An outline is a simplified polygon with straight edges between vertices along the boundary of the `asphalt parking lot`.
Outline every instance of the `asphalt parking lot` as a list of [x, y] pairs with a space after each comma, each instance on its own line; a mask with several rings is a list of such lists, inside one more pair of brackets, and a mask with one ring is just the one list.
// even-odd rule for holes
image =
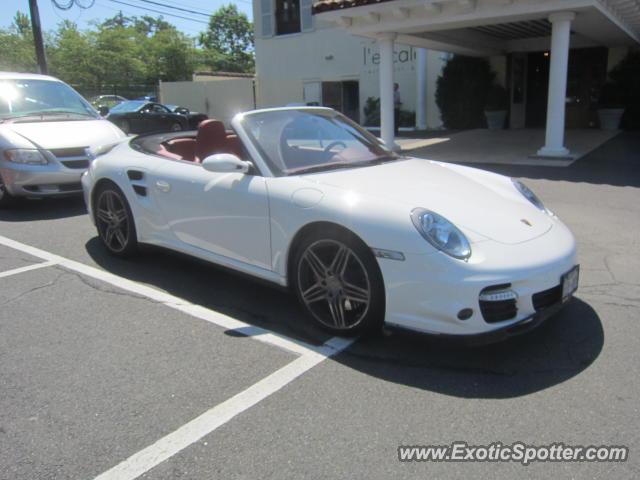
[[[640, 323], [640, 135], [626, 132], [568, 168], [483, 165], [488, 169], [521, 178], [568, 224], [578, 239], [582, 283], [576, 296], [562, 312], [534, 332], [500, 344], [473, 348], [404, 332], [353, 341], [333, 338], [307, 325], [293, 295], [171, 252], [151, 248], [136, 259], [123, 262], [103, 252], [80, 198], [25, 202], [12, 210], [0, 211], [0, 479], [123, 479], [446, 478], [640, 478], [639, 347]], [[616, 463], [540, 462], [525, 466], [517, 462], [399, 462], [399, 445], [448, 445], [457, 440], [476, 445], [524, 443], [532, 445], [628, 446], [630, 460]]]

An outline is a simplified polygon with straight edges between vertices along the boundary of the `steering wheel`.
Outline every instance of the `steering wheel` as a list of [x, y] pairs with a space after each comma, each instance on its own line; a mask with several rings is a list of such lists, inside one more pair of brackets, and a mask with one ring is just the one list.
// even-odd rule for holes
[[329, 144], [324, 148], [323, 153], [323, 158], [327, 158], [331, 153], [332, 149], [337, 146], [342, 146], [344, 150], [345, 148], [346, 150], [347, 146], [343, 141], [334, 141]]

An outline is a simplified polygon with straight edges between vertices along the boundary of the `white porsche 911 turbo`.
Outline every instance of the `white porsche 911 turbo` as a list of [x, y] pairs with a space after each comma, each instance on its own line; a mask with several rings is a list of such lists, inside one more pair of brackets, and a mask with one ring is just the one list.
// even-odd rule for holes
[[231, 135], [218, 120], [205, 120], [196, 133], [177, 132], [136, 137], [99, 152], [82, 180], [86, 203], [103, 244], [114, 255], [131, 256], [140, 242], [173, 249], [284, 286], [290, 286], [313, 321], [337, 335], [368, 332], [387, 325], [429, 333], [496, 340], [527, 331], [554, 313], [572, 296], [578, 285], [575, 238], [568, 229], [524, 184], [503, 176], [468, 167], [399, 156], [359, 126], [336, 111], [318, 106], [256, 110], [234, 116]]

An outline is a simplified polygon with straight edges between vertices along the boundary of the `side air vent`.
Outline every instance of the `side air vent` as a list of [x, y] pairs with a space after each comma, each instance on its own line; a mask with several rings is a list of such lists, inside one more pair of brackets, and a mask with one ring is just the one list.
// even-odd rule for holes
[[137, 181], [142, 180], [144, 176], [143, 172], [135, 170], [128, 170], [127, 173], [129, 179], [132, 180]]
[[133, 189], [134, 189], [135, 193], [141, 196], [145, 196], [147, 195], [147, 191], [146, 187], [139, 185], [132, 185]]

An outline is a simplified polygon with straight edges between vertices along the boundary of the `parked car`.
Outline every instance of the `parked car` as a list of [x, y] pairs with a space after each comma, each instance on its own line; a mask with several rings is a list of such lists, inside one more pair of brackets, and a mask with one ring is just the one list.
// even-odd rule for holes
[[89, 103], [68, 85], [53, 77], [42, 75], [0, 72], [0, 206], [6, 206], [16, 197], [44, 197], [81, 193], [80, 177], [90, 163], [89, 148], [113, 143], [125, 137], [124, 133], [111, 123], [101, 119]]
[[207, 114], [196, 112], [191, 112], [188, 108], [175, 105], [168, 105], [167, 103], [166, 107], [173, 112], [182, 115], [186, 117], [188, 122], [188, 129], [197, 129], [200, 123], [208, 118]]
[[105, 118], [115, 124], [127, 133], [134, 133], [138, 134], [142, 133], [166, 131], [179, 131], [188, 129], [188, 122], [185, 116], [171, 111], [166, 107], [158, 103], [141, 100], [130, 100], [116, 105], [108, 111]]
[[99, 95], [92, 98], [90, 102], [94, 108], [98, 111], [106, 107], [108, 109], [124, 101], [126, 101], [129, 99], [118, 95], [107, 94], [103, 95]]
[[163, 134], [138, 137], [119, 145], [93, 163], [83, 179], [86, 203], [104, 247], [115, 256], [134, 255], [139, 242], [173, 249], [284, 286], [290, 286], [313, 322], [339, 335], [377, 330], [384, 324], [430, 333], [495, 340], [527, 331], [557, 311], [570, 299], [579, 282], [575, 239], [569, 230], [526, 186], [507, 177], [469, 167], [399, 156], [350, 119], [326, 107], [261, 109], [236, 115], [231, 122], [235, 134], [228, 134], [219, 120], [205, 120], [195, 135]]

